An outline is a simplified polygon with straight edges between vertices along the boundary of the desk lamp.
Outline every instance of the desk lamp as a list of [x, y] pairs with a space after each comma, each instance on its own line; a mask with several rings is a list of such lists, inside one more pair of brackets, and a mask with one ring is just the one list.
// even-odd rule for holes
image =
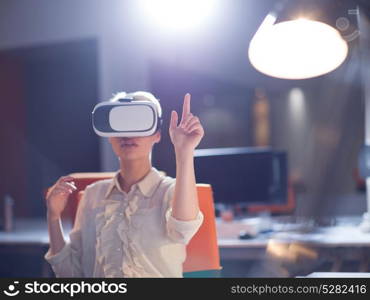
[[[363, 216], [363, 220], [359, 227], [363, 232], [370, 232], [370, 66], [370, 37], [370, 22], [357, 5], [354, 9], [352, 1], [333, 1], [329, 2], [309, 1], [294, 1], [284, 0], [277, 3], [273, 9], [265, 18], [252, 38], [249, 46], [248, 55], [251, 63], [258, 71], [269, 76], [285, 79], [304, 79], [316, 77], [331, 72], [340, 66], [346, 59], [348, 52], [348, 43], [360, 36], [361, 67], [365, 100], [365, 143], [359, 155], [359, 166], [361, 177], [366, 178], [367, 196], [367, 211]], [[360, 30], [352, 27], [348, 18], [355, 17]], [[368, 4], [364, 1], [360, 1], [361, 5], [369, 9]], [[323, 16], [322, 11], [331, 12], [331, 16]], [[325, 8], [324, 3], [332, 5]]]

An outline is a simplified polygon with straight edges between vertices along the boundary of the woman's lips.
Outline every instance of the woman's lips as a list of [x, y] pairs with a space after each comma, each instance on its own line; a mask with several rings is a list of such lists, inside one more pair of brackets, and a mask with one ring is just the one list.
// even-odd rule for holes
[[121, 148], [128, 149], [132, 149], [138, 146], [138, 145], [135, 141], [134, 139], [128, 138], [123, 138], [120, 140], [120, 144]]
[[132, 143], [134, 144], [127, 144], [123, 143], [122, 145], [121, 143], [121, 148], [133, 148], [138, 146], [139, 145]]

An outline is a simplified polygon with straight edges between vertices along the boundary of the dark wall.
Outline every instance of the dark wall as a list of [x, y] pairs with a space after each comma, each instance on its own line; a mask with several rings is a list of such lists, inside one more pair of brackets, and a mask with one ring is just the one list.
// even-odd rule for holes
[[[44, 216], [43, 190], [54, 183], [59, 177], [72, 172], [85, 171], [98, 171], [100, 164], [98, 139], [91, 128], [91, 112], [97, 101], [97, 44], [95, 40], [83, 40], [64, 43], [6, 51], [6, 55], [10, 56], [22, 66], [23, 72], [23, 93], [22, 100], [25, 111], [25, 126], [26, 130], [24, 139], [25, 147], [24, 161], [24, 165], [20, 168], [13, 166], [19, 174], [26, 173], [25, 198], [15, 200], [18, 202], [27, 202], [27, 205], [15, 205], [24, 206], [26, 210], [16, 210], [17, 216]], [[6, 99], [6, 103], [12, 99]]]
[[0, 220], [2, 220], [3, 212], [3, 200], [5, 195], [9, 193], [17, 202], [19, 211], [27, 211], [27, 204], [21, 200], [26, 198], [25, 152], [26, 150], [25, 140], [26, 128], [26, 111], [24, 103], [23, 68], [17, 59], [8, 56], [0, 51], [0, 103], [1, 107], [0, 112], [0, 201]]

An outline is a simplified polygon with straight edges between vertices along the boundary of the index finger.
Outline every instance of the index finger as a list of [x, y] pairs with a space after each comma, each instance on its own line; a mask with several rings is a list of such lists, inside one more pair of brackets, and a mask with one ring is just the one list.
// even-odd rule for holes
[[190, 93], [187, 93], [184, 98], [183, 107], [182, 116], [182, 120], [184, 120], [186, 116], [190, 113], [190, 99], [191, 97]]

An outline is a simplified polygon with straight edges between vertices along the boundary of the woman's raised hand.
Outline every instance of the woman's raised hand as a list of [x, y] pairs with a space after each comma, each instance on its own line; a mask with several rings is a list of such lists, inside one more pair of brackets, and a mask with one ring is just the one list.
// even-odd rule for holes
[[204, 135], [204, 130], [202, 126], [198, 117], [193, 115], [190, 111], [190, 102], [191, 96], [188, 92], [184, 97], [182, 117], [179, 125], [178, 122], [178, 115], [176, 111], [171, 111], [171, 118], [169, 132], [171, 140], [175, 148], [176, 152], [186, 152], [193, 151], [197, 147]]

